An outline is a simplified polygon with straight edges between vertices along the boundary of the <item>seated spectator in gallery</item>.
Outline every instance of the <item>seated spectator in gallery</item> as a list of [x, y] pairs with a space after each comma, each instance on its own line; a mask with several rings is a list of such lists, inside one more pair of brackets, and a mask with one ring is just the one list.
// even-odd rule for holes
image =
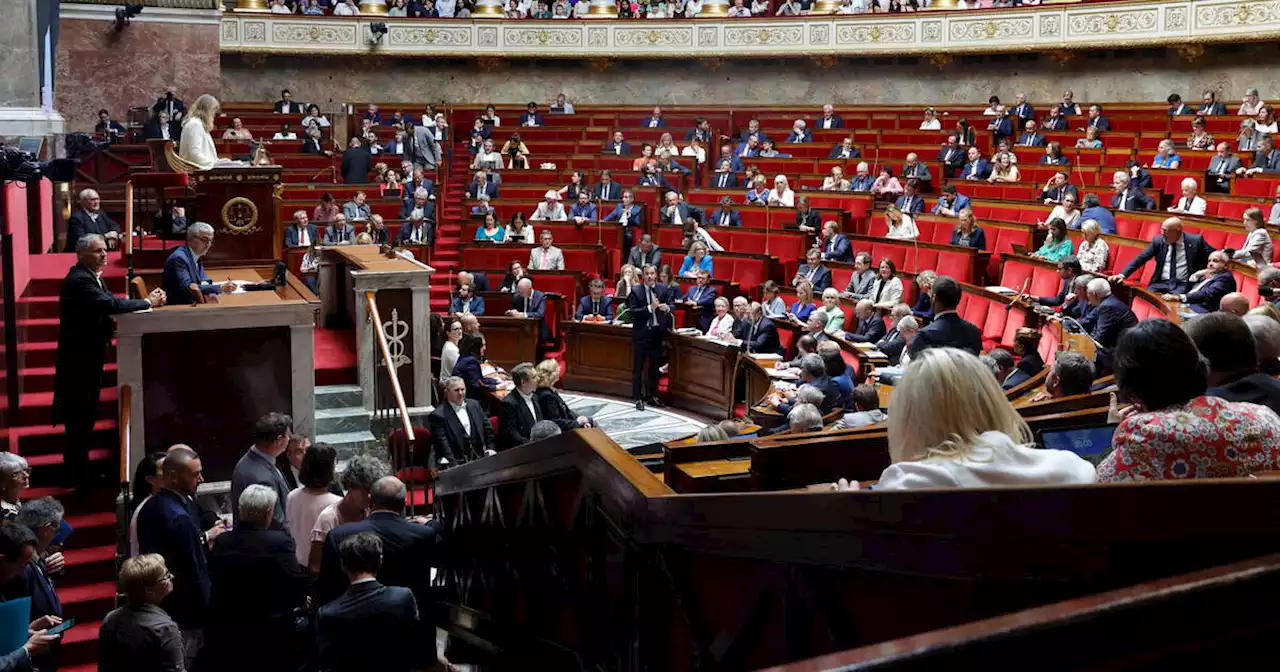
[[1208, 396], [1209, 370], [1189, 334], [1166, 320], [1148, 319], [1122, 334], [1113, 353], [1117, 396], [1126, 406], [1113, 406], [1112, 420], [1120, 422], [1112, 438], [1113, 450], [1098, 466], [1098, 479], [1106, 482], [1144, 480], [1239, 477], [1280, 468], [1280, 418], [1269, 407]]
[[[975, 355], [951, 348], [936, 348], [918, 353], [895, 388], [893, 411], [888, 420], [888, 439], [891, 464], [881, 475], [876, 489], [896, 490], [947, 487], [975, 487], [1091, 483], [1096, 479], [1093, 465], [1071, 452], [1034, 448], [1032, 432], [1007, 399], [992, 375]], [[842, 479], [836, 488], [849, 490], [857, 486]]]

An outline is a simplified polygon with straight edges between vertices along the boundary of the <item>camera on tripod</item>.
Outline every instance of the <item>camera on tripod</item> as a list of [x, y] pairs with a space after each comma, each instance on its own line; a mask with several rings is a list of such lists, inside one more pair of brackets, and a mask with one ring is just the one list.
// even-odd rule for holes
[[57, 182], [71, 182], [74, 178], [75, 167], [79, 162], [73, 159], [57, 159], [45, 162], [38, 161], [36, 155], [11, 146], [0, 145], [0, 182], [18, 181], [26, 183], [38, 182], [43, 176]]

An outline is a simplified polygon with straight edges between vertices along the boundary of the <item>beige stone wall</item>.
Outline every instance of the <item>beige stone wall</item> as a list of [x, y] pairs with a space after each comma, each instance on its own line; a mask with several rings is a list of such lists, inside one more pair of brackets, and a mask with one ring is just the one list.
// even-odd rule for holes
[[0, 107], [38, 107], [40, 103], [38, 68], [36, 41], [32, 36], [35, 19], [35, 4], [27, 0], [4, 2], [4, 20], [0, 22], [0, 73]]
[[1270, 65], [1280, 53], [1273, 44], [1209, 50], [1192, 64], [1169, 50], [1079, 55], [1065, 64], [1037, 55], [960, 58], [940, 69], [924, 59], [842, 60], [826, 68], [809, 59], [725, 61], [716, 68], [697, 61], [621, 61], [603, 69], [581, 61], [527, 60], [500, 63], [485, 71], [473, 61], [446, 61], [434, 59], [311, 58], [282, 55], [223, 55], [221, 73], [224, 100], [276, 100], [280, 88], [291, 87], [297, 100], [355, 102], [371, 100], [415, 102], [443, 99], [452, 103], [499, 103], [548, 102], [561, 90], [578, 104], [758, 105], [767, 103], [792, 105], [940, 103], [948, 101], [981, 102], [993, 93], [1010, 98], [1015, 91], [1025, 91], [1032, 101], [1057, 100], [1064, 88], [1073, 88], [1079, 101], [1161, 101], [1175, 90], [1191, 101], [1210, 88], [1235, 101], [1247, 87], [1258, 87], [1266, 100], [1280, 100], [1280, 80]]
[[91, 131], [96, 121], [97, 109], [110, 109], [114, 119], [125, 122], [129, 107], [144, 105], [149, 107], [168, 89], [189, 104], [203, 93], [218, 93], [220, 81], [219, 33], [217, 24], [194, 25], [137, 21], [121, 32], [114, 32], [111, 21], [62, 18], [60, 22], [60, 34], [56, 59], [55, 107], [66, 117], [69, 131]]

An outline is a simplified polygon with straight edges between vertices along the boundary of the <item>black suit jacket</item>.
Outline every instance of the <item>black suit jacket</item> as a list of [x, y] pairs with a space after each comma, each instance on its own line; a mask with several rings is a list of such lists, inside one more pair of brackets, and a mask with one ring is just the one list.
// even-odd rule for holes
[[709, 187], [714, 188], [723, 188], [734, 189], [739, 187], [739, 177], [734, 173], [730, 172], [726, 173], [717, 172], [712, 174], [709, 180]]
[[363, 147], [348, 148], [344, 153], [341, 162], [341, 167], [344, 183], [349, 184], [363, 184], [369, 182], [369, 173], [372, 168], [373, 156], [369, 150]]
[[201, 654], [217, 660], [220, 668], [266, 672], [288, 664], [296, 654], [289, 639], [293, 626], [293, 609], [304, 606], [310, 582], [308, 572], [296, 562], [294, 538], [285, 530], [265, 530], [242, 520], [234, 529], [219, 536], [208, 556], [209, 575], [212, 588], [206, 631], [213, 641], [228, 642], [255, 641], [253, 656], [247, 657], [234, 646], [210, 646]]
[[[300, 486], [292, 471], [291, 465], [288, 460], [287, 454], [282, 453], [276, 460], [276, 465], [285, 481], [288, 486], [290, 492]], [[340, 497], [345, 494], [336, 479], [329, 487], [328, 491]]]
[[1280, 414], [1280, 382], [1265, 373], [1255, 372], [1245, 376], [1208, 389], [1205, 394], [1232, 401], [1253, 403], [1266, 406]]
[[[1155, 269], [1151, 282], [1159, 282], [1163, 277], [1163, 268], [1168, 255], [1169, 244], [1162, 234], [1157, 234], [1148, 246], [1129, 262], [1120, 274], [1127, 277], [1143, 266], [1149, 260], [1155, 259]], [[1208, 257], [1215, 250], [1200, 236], [1183, 232], [1184, 252], [1186, 256], [1188, 266], [1187, 270], [1189, 274], [1207, 267]]]
[[382, 584], [410, 588], [421, 603], [429, 597], [429, 568], [440, 565], [438, 523], [418, 524], [407, 521], [399, 513], [383, 510], [374, 510], [365, 520], [341, 525], [331, 531], [324, 543], [321, 570], [316, 591], [318, 601], [322, 604], [335, 600], [347, 587], [348, 581], [342, 570], [338, 549], [343, 540], [362, 531], [376, 533], [383, 541], [383, 562], [377, 578]]
[[824, 416], [840, 406], [841, 398], [841, 390], [835, 380], [828, 376], [822, 376], [807, 383], [823, 391], [824, 397], [820, 410]]
[[735, 328], [741, 325], [741, 338], [748, 353], [771, 354], [783, 354], [781, 345], [776, 325], [768, 317], [762, 317], [760, 321], [753, 326], [749, 320], [741, 320], [735, 324]]
[[557, 391], [551, 388], [541, 387], [534, 392], [534, 401], [544, 420], [552, 421], [563, 431], [568, 431], [578, 428], [577, 420], [578, 414], [574, 413]]
[[920, 351], [935, 347], [952, 347], [966, 350], [975, 355], [979, 355], [982, 350], [982, 332], [978, 327], [966, 321], [953, 311], [938, 316], [927, 326], [919, 331], [911, 344], [909, 351], [913, 358]]
[[460, 464], [483, 456], [486, 450], [496, 450], [494, 434], [492, 425], [477, 401], [467, 398], [465, 405], [471, 428], [469, 436], [447, 401], [440, 404], [429, 416], [429, 420], [436, 460], [444, 458], [454, 465]]
[[653, 265], [657, 267], [661, 265], [661, 248], [656, 245], [651, 246], [650, 252], [646, 254], [639, 245], [633, 246], [628, 255], [627, 263], [640, 270], [647, 265]]
[[[147, 139], [159, 139], [164, 137], [159, 118], [156, 117], [148, 121], [144, 128], [144, 137]], [[181, 133], [180, 127], [177, 123], [169, 122], [168, 125], [169, 139], [176, 142], [180, 139]]]
[[1132, 185], [1123, 192], [1114, 194], [1112, 201], [1112, 208], [1116, 210], [1121, 210], [1121, 204], [1127, 202], [1127, 207], [1123, 209], [1128, 211], [1141, 210], [1149, 210], [1154, 209], [1155, 205], [1152, 199], [1148, 196], [1138, 187]]
[[104, 235], [110, 231], [120, 232], [122, 228], [103, 211], [99, 212], [96, 222], [81, 208], [72, 214], [68, 224], [66, 244], [62, 252], [74, 252], [77, 241], [85, 235], [90, 234]]
[[302, 114], [303, 112], [302, 106], [297, 102], [292, 100], [286, 101], [282, 99], [274, 104], [273, 109], [275, 113], [288, 114]]
[[[627, 308], [632, 317], [633, 331], [633, 339], [638, 339], [650, 331], [656, 330], [662, 332], [669, 330], [671, 325], [671, 312], [656, 311], [657, 322], [656, 327], [649, 327], [651, 312], [646, 297], [645, 284], [636, 284], [627, 299]], [[666, 285], [655, 283], [652, 291], [660, 302], [665, 302], [668, 290]]]
[[599, 183], [592, 187], [592, 201], [599, 200], [612, 201], [621, 200], [622, 194], [622, 186], [615, 182]]
[[55, 423], [65, 419], [67, 411], [80, 412], [97, 410], [83, 408], [85, 395], [92, 391], [96, 401], [106, 355], [106, 349], [113, 335], [114, 325], [111, 315], [147, 309], [149, 305], [145, 300], [117, 298], [101, 284], [94, 273], [81, 264], [76, 264], [69, 271], [62, 284], [59, 307], [60, 320], [58, 340], [54, 406]]
[[317, 625], [319, 656], [325, 668], [331, 672], [407, 672], [432, 668], [437, 662], [434, 629], [424, 627], [419, 616], [418, 602], [412, 592], [401, 587], [383, 585], [375, 580], [349, 586], [339, 598], [319, 610]]
[[889, 330], [876, 344], [877, 349], [885, 353], [891, 366], [895, 366], [899, 363], [902, 352], [905, 346], [905, 342], [895, 326], [894, 328]]
[[820, 231], [821, 227], [820, 215], [816, 211], [810, 210], [808, 212], [802, 213], [798, 211], [796, 212], [794, 225], [797, 229], [803, 226], [811, 227]]
[[531, 414], [529, 408], [517, 392], [513, 390], [504, 398], [499, 406], [499, 426], [498, 445], [500, 450], [512, 448], [528, 442], [531, 429], [537, 421], [543, 419], [535, 399], [534, 407], [537, 414]]

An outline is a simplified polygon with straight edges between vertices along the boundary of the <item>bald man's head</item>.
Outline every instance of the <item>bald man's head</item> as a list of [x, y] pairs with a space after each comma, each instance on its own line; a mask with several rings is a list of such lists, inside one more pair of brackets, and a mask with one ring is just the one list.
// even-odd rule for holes
[[1219, 309], [1220, 311], [1232, 314], [1238, 316], [1243, 316], [1250, 310], [1250, 303], [1248, 297], [1242, 293], [1238, 292], [1233, 292], [1226, 295], [1221, 299]]

